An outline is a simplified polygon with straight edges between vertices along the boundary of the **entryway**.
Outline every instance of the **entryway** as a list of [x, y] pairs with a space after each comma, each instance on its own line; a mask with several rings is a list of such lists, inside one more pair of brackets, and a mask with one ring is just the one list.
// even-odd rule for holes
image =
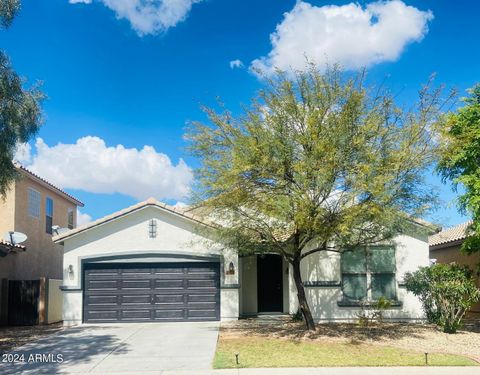
[[257, 255], [257, 287], [258, 309], [258, 313], [279, 313], [283, 312], [283, 264], [281, 256], [274, 254]]

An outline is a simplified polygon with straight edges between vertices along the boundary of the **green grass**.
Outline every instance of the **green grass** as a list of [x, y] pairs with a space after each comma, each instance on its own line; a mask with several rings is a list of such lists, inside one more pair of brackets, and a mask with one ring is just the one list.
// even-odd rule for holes
[[[325, 342], [305, 342], [281, 339], [254, 337], [248, 338], [220, 338], [218, 343], [213, 365], [215, 369], [240, 367], [249, 368], [272, 367], [325, 367], [348, 366], [425, 366], [425, 353], [394, 348], [362, 344], [349, 344]], [[428, 357], [430, 366], [475, 366], [479, 364], [473, 360], [463, 356], [438, 353], [430, 353]], [[239, 353], [239, 366], [235, 362], [235, 353]]]

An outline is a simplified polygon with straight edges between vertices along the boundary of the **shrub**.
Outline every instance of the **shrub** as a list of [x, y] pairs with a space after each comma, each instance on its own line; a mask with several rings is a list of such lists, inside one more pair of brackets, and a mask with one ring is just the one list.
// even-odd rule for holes
[[457, 329], [461, 326], [463, 317], [468, 309], [476, 302], [480, 299], [480, 291], [475, 285], [471, 270], [466, 267], [452, 263], [450, 264], [436, 264], [429, 267], [423, 267], [415, 272], [406, 274], [405, 279], [406, 288], [420, 299], [429, 322], [434, 323], [442, 327], [444, 332], [449, 333], [455, 333]]
[[360, 312], [356, 314], [358, 319], [358, 325], [362, 327], [368, 327], [372, 325], [375, 321], [379, 323], [383, 323], [383, 312], [391, 308], [392, 302], [388, 299], [384, 297], [380, 297], [373, 305], [364, 300], [360, 303]]

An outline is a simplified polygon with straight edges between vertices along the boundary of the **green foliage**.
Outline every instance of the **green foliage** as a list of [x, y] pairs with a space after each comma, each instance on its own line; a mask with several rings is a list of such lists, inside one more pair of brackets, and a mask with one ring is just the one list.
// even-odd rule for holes
[[465, 105], [449, 116], [445, 126], [441, 129], [442, 141], [442, 155], [438, 169], [444, 180], [452, 180], [456, 187], [459, 183], [465, 187], [465, 193], [459, 197], [459, 206], [461, 211], [470, 213], [473, 217], [473, 222], [468, 231], [469, 236], [463, 244], [462, 249], [468, 254], [480, 251], [480, 132], [480, 83], [469, 90], [469, 96], [463, 99]]
[[295, 314], [292, 314], [291, 318], [293, 322], [299, 322], [303, 320], [303, 316], [301, 311], [302, 310], [298, 309]]
[[318, 241], [319, 248], [325, 249], [327, 242], [334, 241], [338, 248], [350, 248], [390, 238], [404, 230], [406, 215], [420, 216], [435, 202], [435, 196], [424, 182], [424, 171], [432, 165], [435, 158], [435, 144], [432, 139], [431, 124], [442, 120], [439, 110], [441, 103], [439, 90], [423, 89], [414, 110], [407, 111], [395, 105], [393, 97], [384, 89], [365, 86], [363, 73], [349, 77], [335, 67], [321, 74], [313, 64], [304, 71], [297, 72], [293, 77], [280, 71], [273, 79], [266, 79], [264, 88], [242, 115], [234, 117], [227, 109], [221, 114], [210, 108], [204, 108], [210, 120], [207, 124], [195, 122], [188, 129], [186, 137], [190, 142], [190, 150], [202, 163], [196, 171], [198, 184], [194, 191], [197, 204], [210, 207], [219, 221], [229, 223], [223, 229], [224, 240], [231, 246], [244, 253], [264, 251], [280, 253], [287, 258], [294, 257], [312, 240]]
[[[28, 90], [23, 87], [24, 82], [13, 69], [7, 56], [0, 50], [0, 196], [5, 196], [10, 184], [16, 175], [16, 169], [12, 161], [17, 145], [28, 141], [39, 129], [41, 122], [41, 114], [40, 103], [44, 96], [36, 85]], [[0, 23], [5, 27], [9, 26], [20, 6], [19, 1], [0, 0]]]
[[358, 325], [362, 327], [367, 327], [371, 326], [375, 322], [382, 323], [384, 318], [384, 311], [390, 309], [392, 305], [392, 301], [385, 297], [381, 297], [371, 305], [371, 303], [367, 301], [362, 301], [360, 307], [360, 311], [357, 315], [358, 321]]
[[421, 268], [415, 272], [406, 274], [405, 279], [406, 288], [420, 298], [429, 322], [436, 323], [447, 333], [455, 333], [458, 328], [461, 327], [463, 317], [468, 309], [475, 303], [480, 300], [480, 291], [476, 286], [471, 271], [466, 267], [453, 264], [436, 264], [432, 266]]
[[218, 231], [221, 241], [241, 254], [268, 252], [278, 253], [291, 263], [300, 306], [308, 329], [314, 329], [314, 323], [305, 295], [300, 272], [300, 260], [313, 253], [325, 250], [333, 244], [339, 251], [388, 240], [404, 231], [410, 215], [419, 217], [435, 203], [435, 196], [425, 184], [424, 173], [434, 162], [436, 154], [432, 124], [442, 121], [440, 91], [424, 87], [413, 110], [407, 111], [396, 105], [392, 96], [384, 89], [364, 86], [364, 72], [349, 77], [335, 66], [322, 73], [311, 63], [305, 70], [290, 74], [278, 71], [273, 78], [265, 78], [265, 86], [242, 115], [234, 116], [226, 109], [221, 114], [210, 108], [204, 108], [210, 121], [192, 123], [186, 135], [191, 153], [199, 159], [200, 167], [196, 170], [197, 184], [194, 189], [194, 203], [210, 212], [216, 221], [223, 224]]
[[0, 0], [0, 25], [4, 28], [8, 28], [11, 24], [14, 18], [17, 14], [20, 9], [20, 0]]

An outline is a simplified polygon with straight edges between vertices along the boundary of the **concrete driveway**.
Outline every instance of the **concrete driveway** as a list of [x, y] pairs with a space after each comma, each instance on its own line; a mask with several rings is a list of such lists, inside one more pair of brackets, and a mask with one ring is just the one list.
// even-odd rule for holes
[[[218, 336], [219, 322], [203, 322], [201, 323], [165, 323], [86, 325], [71, 328], [21, 347], [3, 358], [0, 367], [0, 374], [36, 373], [55, 374], [82, 373], [123, 373], [128, 374], [145, 372], [147, 373], [194, 371], [210, 370]], [[17, 363], [4, 363], [10, 361], [16, 359]], [[64, 359], [61, 364], [59, 354]]]

